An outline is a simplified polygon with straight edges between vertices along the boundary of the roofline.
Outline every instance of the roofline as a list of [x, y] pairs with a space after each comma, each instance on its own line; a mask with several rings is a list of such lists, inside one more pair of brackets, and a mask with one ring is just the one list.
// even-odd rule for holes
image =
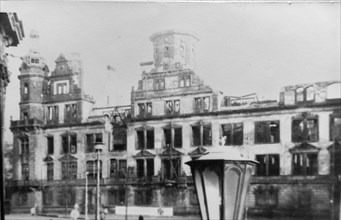
[[154, 39], [162, 35], [178, 34], [191, 36], [195, 38], [195, 39], [199, 41], [200, 40], [198, 36], [195, 34], [187, 31], [173, 30], [167, 30], [163, 31], [157, 32], [153, 34], [148, 38], [152, 41], [154, 41]]

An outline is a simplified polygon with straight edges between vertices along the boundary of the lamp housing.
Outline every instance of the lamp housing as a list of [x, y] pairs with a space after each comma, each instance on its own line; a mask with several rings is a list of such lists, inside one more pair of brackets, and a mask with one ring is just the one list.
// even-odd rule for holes
[[244, 218], [246, 196], [248, 189], [251, 176], [254, 166], [259, 162], [245, 158], [237, 148], [223, 146], [225, 147], [216, 147], [214, 151], [209, 152], [196, 159], [194, 159], [185, 163], [190, 166], [199, 203], [202, 220], [227, 220], [240, 220]]

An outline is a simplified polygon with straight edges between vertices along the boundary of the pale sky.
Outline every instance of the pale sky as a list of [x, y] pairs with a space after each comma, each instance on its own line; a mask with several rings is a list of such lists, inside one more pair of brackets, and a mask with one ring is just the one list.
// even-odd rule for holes
[[[81, 53], [85, 75], [85, 92], [95, 97], [97, 106], [106, 105], [106, 97], [110, 95], [110, 104], [130, 104], [130, 92], [132, 86], [137, 87], [137, 82], [141, 75], [139, 63], [153, 60], [153, 48], [149, 37], [156, 32], [172, 29], [193, 32], [200, 38], [197, 47], [197, 74], [214, 89], [222, 91], [227, 95], [239, 96], [256, 92], [260, 99], [278, 99], [280, 88], [288, 85], [340, 79], [340, 2], [328, 3], [300, 3], [293, 0], [291, 4], [285, 3], [188, 3], [145, 3], [122, 2], [38, 1], [0, 1], [1, 12], [16, 12], [24, 27], [25, 39], [15, 48], [7, 48], [7, 52], [19, 57], [28, 54], [31, 29], [37, 30], [40, 35], [40, 51], [47, 61], [50, 71], [54, 70], [54, 62], [61, 53], [66, 54], [76, 52]], [[11, 115], [15, 121], [19, 119], [19, 83], [18, 79], [20, 60], [9, 56], [9, 69], [12, 74], [7, 94], [5, 122], [6, 128], [6, 141], [12, 142], [12, 135], [8, 128]], [[117, 70], [114, 72], [106, 70], [107, 64], [112, 66]]]

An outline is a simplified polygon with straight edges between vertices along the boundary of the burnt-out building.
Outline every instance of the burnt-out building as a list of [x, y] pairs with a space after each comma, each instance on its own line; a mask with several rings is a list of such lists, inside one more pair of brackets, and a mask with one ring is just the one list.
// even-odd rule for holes
[[[14, 154], [16, 161], [13, 181], [8, 185], [12, 193], [13, 211], [25, 211], [36, 204], [42, 212], [62, 212], [72, 208], [76, 202], [84, 210], [86, 192], [90, 211], [94, 211], [96, 177], [100, 174], [101, 196], [101, 205], [118, 214], [128, 206], [129, 214], [143, 206], [152, 213], [161, 214], [169, 208], [173, 209], [174, 214], [199, 214], [198, 204], [189, 167], [184, 163], [219, 146], [233, 146], [249, 157], [259, 162], [252, 176], [247, 205], [249, 214], [302, 216], [308, 214], [324, 217], [339, 214], [340, 198], [340, 160], [341, 116], [340, 81], [330, 81], [284, 86], [279, 95], [279, 101], [258, 101], [256, 94], [239, 97], [225, 95], [205, 84], [196, 73], [195, 60], [198, 37], [192, 33], [170, 30], [153, 34], [150, 38], [153, 45], [154, 60], [141, 63], [142, 72], [141, 78], [131, 92], [131, 102], [124, 106], [94, 108], [92, 99], [84, 93], [82, 86], [83, 71], [79, 61], [61, 55], [57, 58], [55, 70], [50, 73], [38, 52], [26, 56], [21, 67], [20, 81], [21, 85], [20, 120], [12, 121], [11, 128], [14, 135]], [[99, 155], [100, 163], [100, 173], [96, 168], [97, 154], [94, 147], [95, 142], [103, 142], [105, 147]], [[85, 191], [86, 173], [89, 180], [89, 191]]]

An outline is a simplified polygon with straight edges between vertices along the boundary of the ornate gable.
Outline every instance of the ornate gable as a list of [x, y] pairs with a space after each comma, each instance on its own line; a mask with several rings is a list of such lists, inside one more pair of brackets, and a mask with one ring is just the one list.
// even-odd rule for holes
[[166, 148], [160, 155], [160, 157], [179, 157], [183, 154], [181, 152], [177, 150], [173, 147], [170, 146]]
[[189, 156], [193, 159], [195, 159], [201, 157], [203, 155], [209, 153], [206, 151], [208, 150], [202, 147], [199, 147], [194, 150], [188, 153]]
[[339, 142], [335, 141], [334, 143], [330, 145], [327, 149], [328, 149], [328, 151], [332, 152], [336, 151], [334, 152], [340, 152], [341, 150], [341, 144]]
[[321, 150], [317, 147], [306, 142], [301, 143], [303, 144], [299, 144], [288, 150], [292, 153], [300, 153], [305, 152], [316, 153], [320, 151]]
[[46, 156], [43, 160], [45, 162], [50, 162], [54, 161], [54, 158], [50, 155]]
[[65, 155], [58, 160], [60, 161], [77, 161], [77, 158], [69, 154], [67, 154]]
[[141, 157], [145, 158], [148, 158], [155, 157], [155, 155], [144, 149], [142, 150], [133, 157], [138, 158], [143, 158]]

